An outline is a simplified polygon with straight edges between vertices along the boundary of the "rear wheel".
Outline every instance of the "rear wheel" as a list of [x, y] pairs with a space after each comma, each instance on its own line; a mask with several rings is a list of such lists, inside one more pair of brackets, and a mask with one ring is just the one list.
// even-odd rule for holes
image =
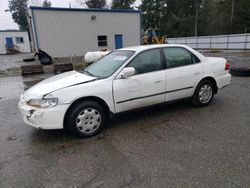
[[200, 82], [196, 88], [196, 89], [192, 98], [192, 101], [193, 105], [198, 107], [207, 106], [212, 100], [214, 96], [215, 91], [215, 87], [211, 81], [209, 80], [204, 80]]
[[102, 129], [106, 121], [106, 115], [105, 111], [102, 107], [102, 106], [97, 103], [93, 101], [82, 101], [84, 102], [77, 103], [69, 112], [66, 118], [66, 124], [69, 130], [75, 134], [76, 135], [83, 138], [92, 136], [100, 132]]

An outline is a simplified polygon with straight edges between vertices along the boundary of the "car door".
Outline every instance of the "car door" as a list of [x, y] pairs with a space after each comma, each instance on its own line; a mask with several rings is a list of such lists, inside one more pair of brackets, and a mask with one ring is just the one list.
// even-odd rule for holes
[[163, 49], [163, 53], [166, 61], [165, 62], [167, 65], [167, 69], [165, 70], [166, 76], [166, 101], [169, 101], [178, 99], [192, 96], [192, 95], [197, 84], [202, 77], [203, 73], [202, 68], [202, 66], [199, 59], [193, 54], [188, 50], [182, 47], [168, 47]]
[[165, 73], [163, 69], [163, 61], [162, 63], [163, 58], [159, 49], [153, 49], [141, 53], [136, 56], [126, 67], [135, 67], [135, 74], [127, 78], [123, 78], [115, 79], [113, 82], [114, 101], [115, 103], [116, 112], [120, 112], [132, 109], [151, 105], [164, 102], [165, 100], [166, 83], [165, 80]]

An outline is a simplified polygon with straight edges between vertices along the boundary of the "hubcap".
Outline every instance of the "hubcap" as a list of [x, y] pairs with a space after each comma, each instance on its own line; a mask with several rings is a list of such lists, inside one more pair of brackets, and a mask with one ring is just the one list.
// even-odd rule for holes
[[212, 92], [212, 88], [209, 84], [205, 84], [200, 88], [199, 93], [199, 99], [201, 103], [205, 104], [209, 102], [211, 100], [213, 91]]
[[87, 108], [80, 112], [77, 117], [76, 120], [77, 129], [83, 133], [91, 133], [97, 130], [101, 123], [101, 116], [98, 110], [97, 110], [93, 108]]

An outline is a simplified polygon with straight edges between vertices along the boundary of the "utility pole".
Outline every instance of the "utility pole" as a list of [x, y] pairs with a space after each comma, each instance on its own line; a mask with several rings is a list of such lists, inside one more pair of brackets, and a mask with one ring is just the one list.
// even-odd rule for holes
[[195, 5], [196, 3], [195, 8], [196, 8], [195, 21], [195, 25], [194, 32], [194, 36], [197, 36], [197, 32], [198, 22], [198, 18], [199, 4], [199, 0], [196, 0]]

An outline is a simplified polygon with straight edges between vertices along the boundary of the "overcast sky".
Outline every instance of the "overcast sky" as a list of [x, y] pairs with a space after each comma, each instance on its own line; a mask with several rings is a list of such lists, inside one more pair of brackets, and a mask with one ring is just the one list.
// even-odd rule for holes
[[[11, 29], [18, 29], [18, 28], [17, 24], [14, 23], [12, 19], [11, 15], [9, 12], [5, 12], [6, 9], [8, 9], [8, 0], [0, 0], [0, 30]], [[52, 2], [52, 6], [55, 7], [69, 7], [69, 3], [71, 4], [72, 8], [77, 7], [79, 7], [79, 1], [83, 1], [81, 0], [49, 0]], [[29, 5], [41, 5], [41, 2], [44, 0], [29, 0]], [[137, 0], [137, 3], [135, 4], [139, 4], [140, 0]], [[111, 0], [107, 0], [108, 3], [111, 3]]]

